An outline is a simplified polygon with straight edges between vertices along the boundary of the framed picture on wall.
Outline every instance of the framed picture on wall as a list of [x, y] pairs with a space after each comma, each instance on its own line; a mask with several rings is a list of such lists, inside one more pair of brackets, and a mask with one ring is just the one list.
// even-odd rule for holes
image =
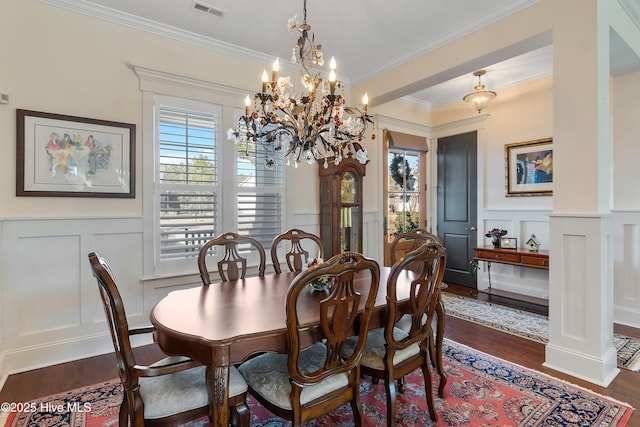
[[506, 197], [527, 196], [551, 196], [553, 187], [553, 143], [552, 138], [541, 139], [508, 144], [505, 147], [506, 187]]
[[135, 198], [135, 141], [136, 125], [132, 124], [17, 109], [17, 169], [16, 196], [77, 197], [108, 197]]

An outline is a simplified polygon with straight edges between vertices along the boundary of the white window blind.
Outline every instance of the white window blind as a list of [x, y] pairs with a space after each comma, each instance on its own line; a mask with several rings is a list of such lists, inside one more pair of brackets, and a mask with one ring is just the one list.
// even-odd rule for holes
[[159, 203], [159, 250], [160, 260], [165, 260], [196, 257], [200, 246], [207, 240], [217, 235], [218, 213], [217, 205], [218, 201], [216, 144], [219, 114], [178, 108], [172, 106], [160, 105], [157, 109], [156, 131], [159, 153], [157, 176]]
[[238, 233], [250, 236], [256, 239], [267, 249], [271, 247], [272, 240], [282, 231], [283, 203], [283, 173], [281, 161], [265, 166], [265, 151], [261, 149], [256, 150], [259, 145], [254, 141], [248, 141], [237, 144], [237, 187]]

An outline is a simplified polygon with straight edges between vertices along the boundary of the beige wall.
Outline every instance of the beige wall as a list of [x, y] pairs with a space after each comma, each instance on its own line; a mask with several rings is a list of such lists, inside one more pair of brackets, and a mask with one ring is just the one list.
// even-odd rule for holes
[[[0, 27], [0, 55], [3, 64], [0, 68], [0, 92], [10, 94], [9, 105], [0, 105], [0, 139], [3, 143], [5, 155], [0, 156], [0, 217], [86, 216], [117, 215], [142, 215], [141, 190], [141, 141], [142, 99], [138, 79], [127, 64], [133, 64], [230, 86], [250, 92], [258, 83], [263, 66], [209, 50], [43, 4], [32, 0], [0, 0], [4, 23]], [[15, 112], [17, 108], [137, 124], [137, 197], [132, 200], [70, 198], [66, 200], [28, 197], [15, 198]], [[238, 99], [238, 107], [242, 106], [243, 99]]]
[[611, 172], [613, 185], [613, 195], [612, 199], [613, 208], [618, 210], [635, 209], [640, 208], [640, 193], [637, 185], [640, 181], [640, 101], [640, 72], [623, 76], [613, 79], [612, 102], [614, 107], [613, 126], [613, 136], [614, 140], [612, 156], [612, 168]]
[[[478, 154], [484, 170], [483, 184], [484, 190], [484, 199], [479, 201], [479, 209], [535, 209], [552, 210], [553, 197], [505, 197], [505, 144], [551, 137], [553, 133], [552, 107], [553, 101], [552, 87], [553, 81], [550, 77], [499, 91], [498, 97], [482, 112], [489, 115], [483, 135], [483, 143]], [[433, 126], [439, 126], [473, 116], [474, 112], [462, 101], [445, 107], [436, 109], [432, 112]]]

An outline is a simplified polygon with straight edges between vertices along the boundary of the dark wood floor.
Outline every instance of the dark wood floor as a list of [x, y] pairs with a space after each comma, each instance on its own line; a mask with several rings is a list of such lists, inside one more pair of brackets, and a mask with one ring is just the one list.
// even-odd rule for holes
[[[595, 385], [544, 367], [545, 351], [544, 345], [449, 316], [446, 320], [446, 337], [484, 352], [536, 370], [587, 388], [629, 404], [635, 408], [640, 409], [640, 373], [623, 370], [607, 388], [599, 387]], [[114, 354], [108, 354], [44, 368], [9, 376], [0, 394], [0, 401], [21, 402], [83, 386], [117, 378]], [[139, 363], [149, 363], [160, 358], [161, 353], [157, 347], [151, 345], [135, 349]], [[615, 332], [640, 338], [640, 330], [616, 324]], [[448, 292], [469, 295], [469, 289], [450, 284]], [[634, 413], [628, 425], [632, 427], [640, 427], [640, 414]], [[495, 300], [508, 305], [516, 304], [505, 300]], [[543, 312], [532, 306], [522, 308]], [[478, 299], [487, 299], [487, 295], [479, 294]]]

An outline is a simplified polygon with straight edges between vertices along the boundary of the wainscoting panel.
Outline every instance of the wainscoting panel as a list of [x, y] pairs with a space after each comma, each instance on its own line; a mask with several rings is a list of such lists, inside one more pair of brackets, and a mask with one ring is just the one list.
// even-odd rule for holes
[[3, 290], [2, 309], [2, 336], [5, 359], [5, 372], [12, 373], [113, 351], [95, 279], [92, 275], [87, 254], [95, 250], [110, 262], [123, 299], [131, 325], [148, 324], [142, 275], [142, 227], [140, 218], [108, 219], [73, 218], [69, 219], [38, 219], [8, 220], [3, 222], [3, 266], [1, 280]]
[[613, 244], [614, 268], [614, 322], [640, 328], [640, 211], [616, 211], [614, 215], [614, 240]]
[[79, 234], [61, 235], [55, 236], [21, 236], [14, 244], [16, 259], [7, 265], [7, 274], [15, 278], [4, 287], [9, 303], [6, 308], [8, 318], [13, 320], [13, 332], [21, 337], [38, 336], [56, 336], [60, 330], [78, 327], [81, 322], [81, 297], [82, 279], [80, 275], [80, 238]]

